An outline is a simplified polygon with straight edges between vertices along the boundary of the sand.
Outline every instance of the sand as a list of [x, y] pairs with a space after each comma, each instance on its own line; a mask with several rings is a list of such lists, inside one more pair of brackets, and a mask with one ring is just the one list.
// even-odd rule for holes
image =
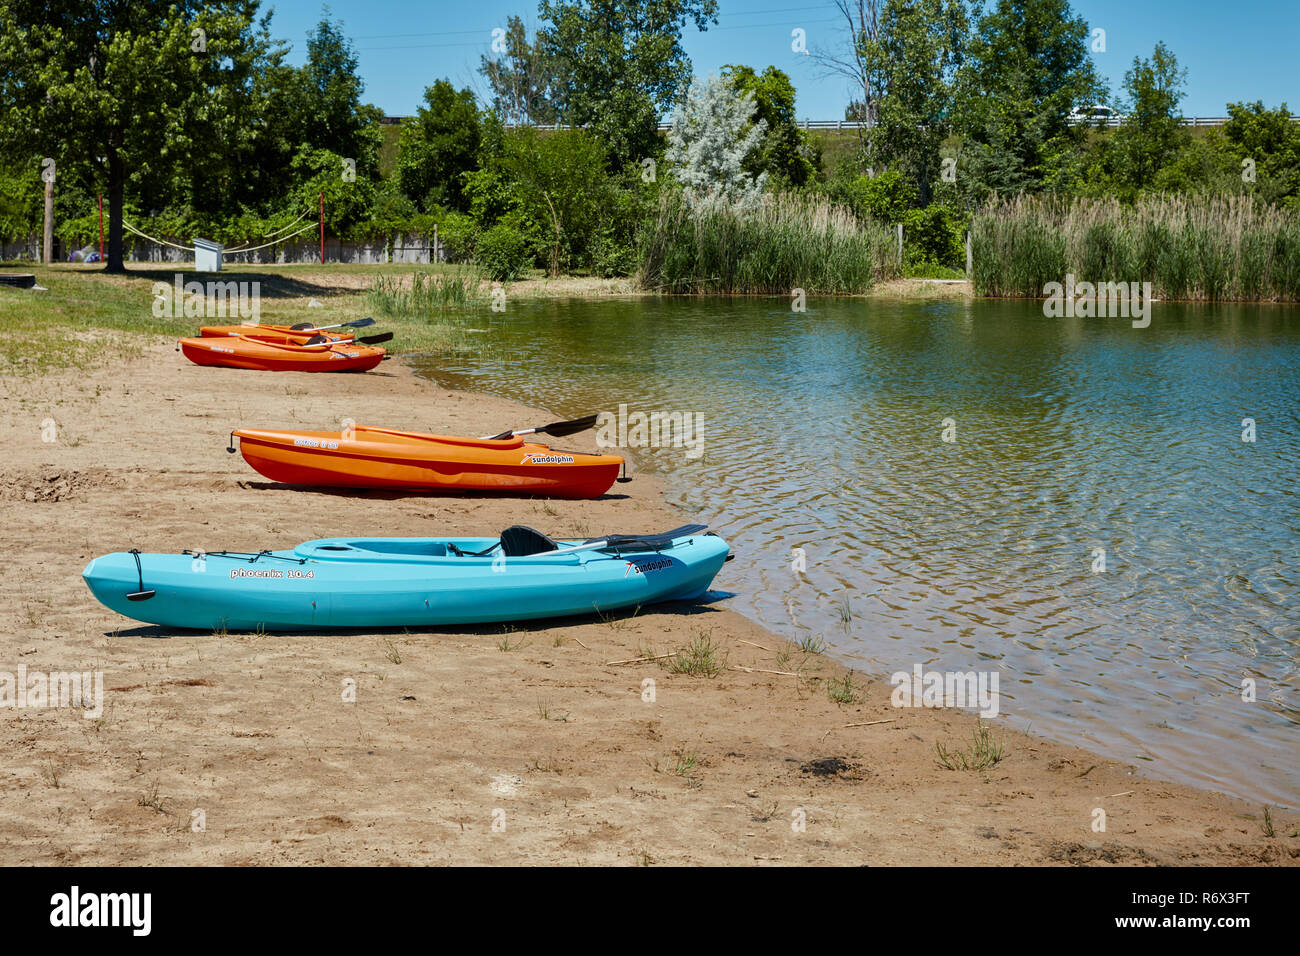
[[[348, 494], [287, 489], [265, 481], [225, 448], [228, 431], [238, 426], [338, 428], [340, 421], [478, 435], [552, 418], [492, 397], [445, 391], [393, 360], [365, 375], [246, 372], [195, 367], [160, 339], [113, 368], [0, 380], [6, 410], [0, 429], [7, 600], [0, 607], [0, 672], [102, 670], [106, 703], [98, 720], [72, 708], [0, 709], [6, 772], [0, 775], [0, 864], [1030, 864], [1297, 864], [1300, 854], [1296, 814], [1274, 811], [1275, 836], [1265, 836], [1260, 806], [1143, 777], [1137, 769], [991, 721], [1005, 758], [985, 771], [946, 771], [936, 761], [936, 741], [959, 746], [971, 739], [977, 719], [961, 711], [893, 708], [883, 675], [852, 675], [860, 692], [851, 704], [833, 702], [827, 684], [844, 672], [830, 660], [795, 650], [718, 601], [589, 619], [468, 630], [300, 635], [173, 633], [120, 618], [94, 601], [79, 576], [91, 556], [132, 547], [155, 551], [285, 548], [314, 537], [354, 534], [489, 534], [522, 522], [557, 536], [662, 530], [683, 523], [652, 479], [642, 476], [596, 502]], [[673, 674], [662, 661], [611, 663], [671, 652], [703, 636], [723, 648], [728, 668], [714, 677]], [[561, 447], [592, 449], [591, 434], [560, 440]], [[42, 441], [42, 423], [53, 419], [55, 441]]]

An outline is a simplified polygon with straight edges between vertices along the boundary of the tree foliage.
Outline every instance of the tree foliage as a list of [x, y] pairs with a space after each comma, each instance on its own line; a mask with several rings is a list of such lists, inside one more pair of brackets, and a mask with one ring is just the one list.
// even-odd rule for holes
[[961, 63], [969, 23], [961, 0], [888, 0], [882, 12], [876, 40], [868, 42], [867, 58], [877, 99], [878, 125], [871, 140], [873, 158], [883, 165], [895, 162], [916, 185], [923, 205], [928, 203], [932, 184], [940, 177], [940, 145], [952, 130], [956, 72]]
[[690, 62], [681, 44], [681, 32], [689, 21], [702, 31], [716, 21], [717, 0], [542, 0], [538, 13], [548, 22], [538, 32], [538, 42], [557, 59], [557, 71], [569, 89], [561, 118], [567, 124], [592, 128], [606, 144], [612, 162], [617, 168], [658, 154], [659, 148], [656, 126], [659, 116], [667, 111], [677, 90], [691, 75]]
[[804, 131], [798, 127], [795, 109], [795, 90], [788, 74], [770, 64], [760, 75], [752, 67], [741, 65], [726, 65], [721, 74], [738, 94], [752, 96], [755, 108], [755, 118], [766, 126], [760, 146], [750, 158], [752, 173], [764, 173], [783, 186], [799, 188], [808, 184], [819, 170], [820, 156]]
[[958, 76], [954, 123], [963, 135], [963, 169], [983, 190], [1010, 193], [1053, 186], [1059, 176], [1062, 160], [1080, 147], [1085, 130], [1068, 122], [1073, 108], [1104, 102], [1106, 92], [1090, 56], [1088, 23], [1072, 11], [1067, 0], [999, 0], [978, 19], [969, 39]]
[[513, 124], [553, 125], [564, 115], [569, 86], [561, 71], [563, 67], [560, 58], [550, 45], [554, 38], [554, 33], [543, 33], [530, 42], [523, 21], [517, 16], [509, 16], [502, 41], [505, 49], [497, 56], [481, 56], [480, 71], [487, 81], [492, 94], [491, 107], [504, 120]]
[[732, 85], [720, 77], [711, 76], [704, 82], [693, 81], [685, 90], [679, 108], [674, 112], [665, 156], [682, 188], [688, 209], [720, 203], [752, 205], [759, 199], [767, 174], [752, 175], [745, 168], [747, 160], [760, 145], [766, 130], [766, 123], [756, 119], [753, 93], [738, 93]]
[[1172, 160], [1189, 137], [1180, 124], [1181, 116], [1179, 105], [1184, 95], [1186, 71], [1179, 69], [1176, 57], [1161, 41], [1156, 46], [1150, 59], [1135, 57], [1132, 66], [1125, 74], [1123, 85], [1128, 95], [1122, 106], [1124, 122], [1115, 133], [1111, 147], [1116, 156], [1117, 183], [1131, 196], [1153, 184], [1159, 171]]
[[404, 124], [400, 140], [396, 174], [400, 190], [426, 212], [441, 208], [464, 211], [468, 208], [464, 176], [477, 166], [481, 132], [481, 118], [473, 92], [467, 88], [457, 91], [448, 80], [441, 79], [425, 89], [424, 102], [416, 117]]

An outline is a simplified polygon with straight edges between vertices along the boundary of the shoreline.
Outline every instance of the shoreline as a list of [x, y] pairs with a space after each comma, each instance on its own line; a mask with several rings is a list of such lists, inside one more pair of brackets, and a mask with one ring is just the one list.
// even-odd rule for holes
[[[644, 473], [597, 502], [356, 494], [275, 487], [223, 450], [229, 429], [241, 426], [336, 427], [340, 417], [392, 427], [473, 434], [532, 423], [539, 412], [493, 396], [445, 390], [394, 360], [365, 375], [315, 376], [198, 368], [173, 351], [171, 340], [154, 339], [114, 365], [0, 379], [13, 413], [0, 427], [11, 455], [2, 467], [14, 538], [29, 542], [29, 558], [12, 573], [17, 598], [0, 611], [0, 671], [102, 669], [107, 699], [99, 721], [59, 709], [0, 711], [11, 767], [0, 790], [0, 863], [290, 863], [1089, 864], [1300, 864], [1300, 819], [1293, 810], [1273, 813], [1276, 836], [1264, 836], [1261, 808], [1215, 793], [1143, 777], [1132, 767], [989, 722], [1007, 756], [979, 773], [939, 768], [935, 743], [958, 749], [970, 741], [977, 720], [962, 712], [891, 707], [892, 686], [878, 677], [852, 674], [820, 654], [806, 655], [719, 601], [586, 619], [436, 631], [270, 635], [171, 633], [121, 618], [96, 603], [78, 577], [88, 558], [111, 550], [271, 549], [326, 535], [491, 533], [518, 521], [557, 536], [662, 530], [678, 522], [660, 479]], [[657, 657], [705, 639], [728, 666], [713, 677], [674, 673]], [[590, 433], [562, 440], [581, 451], [595, 448]], [[356, 703], [339, 699], [344, 679], [356, 681]], [[848, 686], [852, 703], [835, 703], [827, 689]], [[41, 441], [46, 419], [56, 421], [57, 441]], [[1106, 813], [1106, 832], [1093, 831], [1098, 808]], [[714, 587], [728, 589], [725, 566]]]

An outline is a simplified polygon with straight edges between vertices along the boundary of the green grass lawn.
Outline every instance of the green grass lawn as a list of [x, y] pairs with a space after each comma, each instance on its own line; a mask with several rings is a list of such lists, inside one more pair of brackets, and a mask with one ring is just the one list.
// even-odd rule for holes
[[378, 275], [404, 278], [416, 271], [437, 276], [465, 274], [462, 266], [311, 264], [240, 266], [215, 274], [195, 274], [189, 266], [129, 266], [127, 275], [108, 276], [99, 265], [0, 263], [3, 272], [32, 272], [45, 291], [0, 288], [0, 329], [5, 344], [0, 348], [0, 375], [38, 374], [52, 368], [86, 368], [138, 353], [147, 336], [177, 337], [196, 334], [201, 324], [239, 324], [244, 317], [216, 315], [216, 299], [204, 299], [206, 315], [155, 316], [155, 284], [171, 289], [179, 273], [184, 281], [211, 281], [257, 284], [261, 322], [290, 325], [305, 321], [326, 325], [374, 315], [378, 325], [362, 334], [391, 330], [396, 337], [385, 346], [395, 353], [442, 353], [466, 348], [471, 337], [467, 332], [488, 308], [488, 299], [451, 308], [427, 308], [411, 314], [377, 314], [369, 291]]

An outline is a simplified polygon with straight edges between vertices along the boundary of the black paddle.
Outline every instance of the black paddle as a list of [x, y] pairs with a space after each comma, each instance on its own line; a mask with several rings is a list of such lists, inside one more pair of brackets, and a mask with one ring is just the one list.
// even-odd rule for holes
[[389, 341], [394, 337], [394, 332], [386, 332], [370, 336], [358, 337], [348, 340], [330, 339], [322, 335], [312, 336], [304, 345], [316, 345], [328, 343], [333, 343], [341, 345], [349, 345], [355, 343], [371, 345]]
[[376, 323], [374, 318], [367, 318], [326, 326], [316, 326], [310, 323], [302, 323], [291, 326], [293, 331], [316, 332], [334, 328], [361, 328], [370, 326]]
[[580, 432], [595, 427], [598, 417], [597, 413], [577, 419], [552, 423], [544, 426], [518, 430], [507, 431], [493, 436], [484, 436], [482, 440], [505, 440], [511, 437], [537, 433], [542, 433], [557, 437], [562, 437]]

